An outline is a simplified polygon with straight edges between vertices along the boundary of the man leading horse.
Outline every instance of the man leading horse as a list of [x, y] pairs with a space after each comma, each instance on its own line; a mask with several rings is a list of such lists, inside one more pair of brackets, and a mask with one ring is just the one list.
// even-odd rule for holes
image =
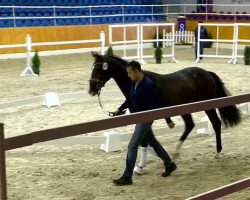
[[[153, 121], [148, 122], [136, 124], [134, 132], [128, 146], [128, 149], [126, 161], [126, 167], [124, 172], [121, 178], [112, 181], [116, 185], [127, 185], [132, 184], [132, 179], [133, 171], [137, 157], [137, 154], [139, 145], [146, 142], [152, 147], [156, 153], [163, 161], [165, 166], [165, 170], [162, 174], [163, 177], [169, 176], [177, 168], [175, 164], [171, 159], [166, 151], [156, 139], [151, 128]], [[158, 95], [154, 84], [151, 79], [143, 74], [139, 63], [135, 61], [130, 61], [127, 66], [127, 72], [129, 77], [132, 81], [130, 91], [130, 98], [127, 98], [126, 100], [119, 108], [115, 113], [120, 113], [125, 109], [129, 108], [132, 113], [159, 108], [163, 105]]]

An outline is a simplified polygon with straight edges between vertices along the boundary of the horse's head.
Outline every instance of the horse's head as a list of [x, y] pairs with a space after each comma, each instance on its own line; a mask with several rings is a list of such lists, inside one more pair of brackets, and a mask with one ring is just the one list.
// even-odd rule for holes
[[89, 94], [93, 96], [97, 95], [98, 93], [105, 84], [111, 77], [108, 62], [106, 62], [103, 56], [98, 54], [99, 53], [92, 52], [92, 56], [93, 56], [95, 60], [93, 64], [92, 69], [91, 77], [89, 81]]

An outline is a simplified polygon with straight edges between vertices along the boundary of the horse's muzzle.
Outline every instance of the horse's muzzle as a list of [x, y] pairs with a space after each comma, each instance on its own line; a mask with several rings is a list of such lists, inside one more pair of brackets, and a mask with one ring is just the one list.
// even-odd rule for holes
[[98, 93], [104, 85], [104, 82], [99, 80], [94, 79], [90, 79], [89, 82], [89, 94], [92, 96], [94, 96], [98, 94]]

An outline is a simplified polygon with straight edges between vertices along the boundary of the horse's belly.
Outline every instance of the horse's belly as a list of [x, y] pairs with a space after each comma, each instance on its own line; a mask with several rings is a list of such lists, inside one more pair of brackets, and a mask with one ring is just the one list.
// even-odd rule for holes
[[214, 90], [212, 85], [211, 84], [211, 88], [194, 88], [186, 86], [181, 88], [182, 89], [178, 88], [177, 90], [166, 90], [163, 95], [164, 99], [166, 105], [170, 105], [169, 106], [182, 104], [195, 102], [209, 99], [216, 98], [215, 88]]

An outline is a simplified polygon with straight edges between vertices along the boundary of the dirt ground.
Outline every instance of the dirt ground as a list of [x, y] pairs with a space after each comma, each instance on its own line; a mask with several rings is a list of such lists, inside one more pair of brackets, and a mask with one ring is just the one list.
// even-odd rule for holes
[[[123, 187], [117, 187], [112, 184], [112, 179], [120, 176], [124, 169], [126, 154], [126, 143], [122, 152], [105, 153], [101, 151], [97, 145], [64, 147], [50, 146], [35, 146], [18, 149], [7, 152], [7, 164], [8, 192], [10, 200], [93, 200], [125, 200], [130, 199], [179, 200], [246, 178], [250, 176], [250, 142], [249, 138], [250, 124], [250, 118], [245, 116], [243, 122], [235, 128], [223, 129], [222, 135], [223, 151], [220, 159], [214, 159], [215, 147], [215, 136], [200, 136], [193, 131], [184, 144], [180, 156], [176, 161], [178, 168], [170, 177], [164, 178], [160, 176], [164, 169], [161, 161], [154, 156], [150, 156], [149, 163], [145, 170], [145, 174], [141, 176], [134, 175], [134, 185]], [[72, 92], [87, 91], [93, 59], [89, 53], [41, 57], [41, 76], [37, 78], [33, 77], [20, 77], [19, 75], [25, 67], [25, 59], [16, 59], [0, 60], [0, 101], [4, 102], [38, 95], [42, 95], [46, 92]], [[16, 135], [26, 134], [38, 130], [45, 129], [107, 118], [98, 105], [97, 98], [93, 97], [92, 101], [77, 99], [63, 102], [60, 107], [49, 108], [36, 104], [0, 110], [0, 122], [5, 123], [5, 136], [10, 137]], [[194, 61], [194, 49], [188, 48], [176, 48], [176, 57], [179, 63], [172, 63], [165, 59], [161, 65], [155, 64], [153, 60], [147, 60], [148, 64], [142, 66], [145, 69], [161, 73], [168, 73], [192, 66], [198, 66], [218, 74], [233, 95], [250, 93], [250, 67], [244, 65], [242, 61], [235, 65], [227, 64], [227, 59], [206, 59], [197, 65]], [[181, 133], [169, 134], [158, 138], [170, 155], [173, 151]], [[105, 108], [112, 111], [116, 109], [124, 99], [120, 97], [112, 99], [104, 98], [102, 102]], [[250, 199], [250, 189], [241, 191], [221, 198], [225, 200], [232, 199]], [[115, 129], [120, 132], [131, 132], [135, 126], [128, 126]], [[110, 81], [106, 86], [106, 90], [111, 89], [118, 89], [114, 82]], [[154, 123], [154, 127], [167, 126], [163, 120], [159, 120]], [[196, 122], [200, 120], [203, 114], [199, 113], [193, 115]], [[183, 123], [179, 116], [172, 119], [178, 124]], [[93, 134], [102, 134], [101, 131]]]

